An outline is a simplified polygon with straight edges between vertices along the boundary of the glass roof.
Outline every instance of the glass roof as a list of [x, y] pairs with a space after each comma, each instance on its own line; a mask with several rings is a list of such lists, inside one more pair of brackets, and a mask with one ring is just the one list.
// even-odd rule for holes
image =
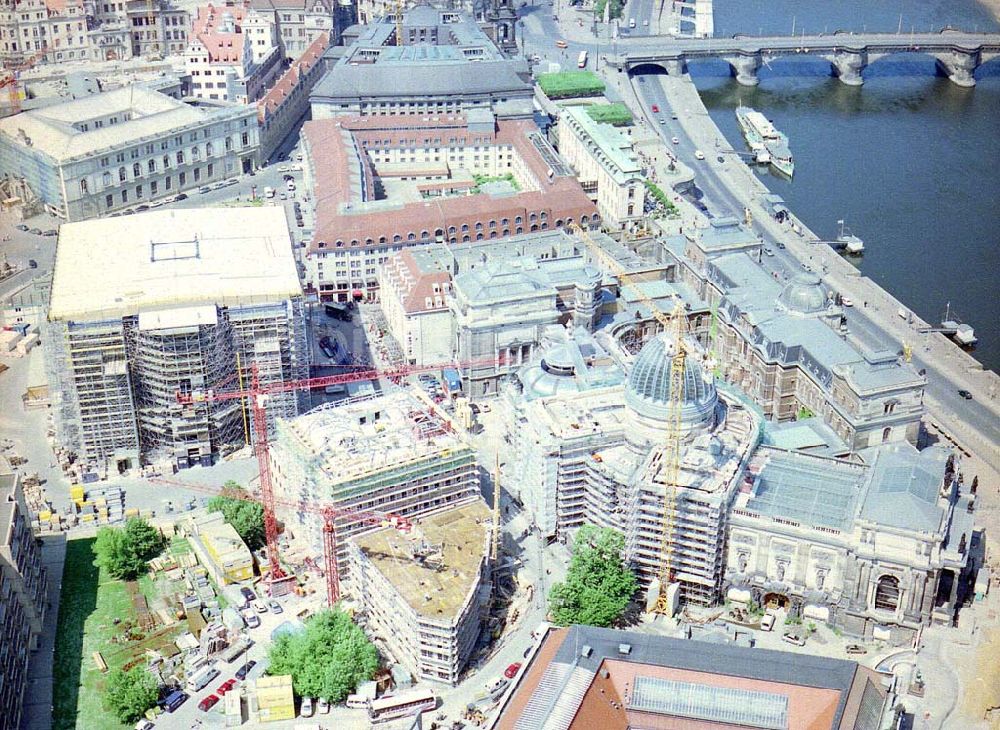
[[772, 730], [786, 730], [788, 726], [788, 699], [786, 695], [676, 681], [637, 675], [629, 708], [634, 710], [694, 719]]

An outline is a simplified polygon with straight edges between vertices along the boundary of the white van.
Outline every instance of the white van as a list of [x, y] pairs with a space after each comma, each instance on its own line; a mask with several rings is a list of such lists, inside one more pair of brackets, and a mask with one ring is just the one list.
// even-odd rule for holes
[[368, 709], [370, 705], [370, 700], [367, 698], [357, 694], [350, 694], [346, 699], [346, 707], [352, 709]]
[[219, 676], [220, 671], [211, 666], [201, 669], [189, 678], [185, 686], [189, 692], [198, 692]]
[[274, 197], [276, 191], [271, 187], [269, 186], [264, 188], [264, 193], [265, 197], [269, 199]]
[[775, 615], [771, 613], [765, 613], [761, 620], [760, 626], [761, 630], [766, 631], [772, 631], [775, 621]]
[[629, 28], [631, 29], [635, 29], [636, 27], [636, 21], [634, 18], [630, 18], [629, 23]]

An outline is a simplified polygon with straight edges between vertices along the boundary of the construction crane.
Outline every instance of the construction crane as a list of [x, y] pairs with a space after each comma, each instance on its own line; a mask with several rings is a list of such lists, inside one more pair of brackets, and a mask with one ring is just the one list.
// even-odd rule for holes
[[687, 353], [685, 340], [687, 316], [683, 303], [678, 299], [670, 315], [664, 314], [652, 299], [642, 291], [634, 277], [627, 272], [624, 267], [594, 241], [589, 232], [574, 223], [570, 228], [608, 269], [623, 283], [632, 286], [637, 297], [649, 306], [653, 317], [662, 325], [668, 336], [668, 342], [672, 343], [669, 398], [667, 406], [667, 428], [662, 463], [664, 467], [664, 509], [661, 538], [661, 560], [659, 574], [659, 594], [651, 612], [670, 615], [671, 611], [671, 601], [666, 589], [674, 579], [673, 541], [672, 537], [676, 518], [676, 489], [679, 485], [681, 454], [683, 395]]
[[[266, 413], [267, 399], [276, 394], [315, 389], [354, 381], [387, 378], [395, 382], [412, 374], [440, 370], [446, 367], [454, 367], [456, 363], [441, 363], [423, 366], [407, 366], [381, 371], [374, 369], [360, 370], [349, 373], [311, 378], [268, 382], [261, 382], [257, 366], [255, 362], [250, 368], [249, 387], [241, 386], [233, 390], [220, 391], [212, 390], [177, 391], [176, 397], [178, 404], [189, 405], [234, 400], [249, 403], [254, 440], [253, 447], [258, 463], [269, 570], [268, 584], [273, 595], [282, 595], [288, 592], [290, 579], [281, 567], [278, 550], [278, 527], [274, 509], [275, 501], [270, 464], [270, 447]], [[504, 359], [500, 358], [457, 363], [458, 367], [485, 365], [503, 365]]]
[[20, 72], [32, 68], [38, 61], [46, 56], [48, 50], [42, 50], [29, 57], [24, 61], [6, 70], [6, 76], [0, 78], [0, 89], [7, 88], [11, 109], [11, 115], [21, 112], [21, 103], [19, 77]]
[[[338, 507], [330, 504], [314, 504], [303, 501], [295, 502], [274, 498], [274, 503], [295, 511], [307, 512], [323, 517], [323, 544], [324, 576], [326, 583], [328, 606], [333, 607], [340, 598], [340, 573], [336, 556], [337, 544], [335, 521], [338, 518], [350, 518], [357, 524], [365, 524], [382, 527], [391, 527], [401, 532], [408, 533], [413, 527], [412, 522], [404, 517], [393, 513], [370, 510], [356, 510]], [[248, 493], [158, 477], [149, 480], [152, 482], [205, 493], [212, 496], [225, 496], [257, 503], [262, 502]]]
[[396, 40], [396, 45], [401, 46], [404, 44], [403, 39], [403, 29], [402, 25], [404, 6], [404, 0], [396, 0], [395, 5], [395, 18]]

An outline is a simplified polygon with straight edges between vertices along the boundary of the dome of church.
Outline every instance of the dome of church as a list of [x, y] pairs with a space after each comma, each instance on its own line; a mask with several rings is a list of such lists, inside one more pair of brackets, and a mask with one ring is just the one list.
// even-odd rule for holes
[[[670, 395], [674, 345], [666, 335], [661, 334], [650, 341], [643, 347], [636, 359], [628, 378], [625, 393], [625, 404], [638, 415], [651, 421], [658, 422], [666, 421]], [[698, 359], [693, 356], [687, 356], [684, 365], [682, 401], [682, 423], [686, 429], [701, 424], [711, 419], [718, 399], [713, 377], [704, 372]]]
[[806, 314], [812, 314], [825, 311], [828, 306], [828, 298], [819, 276], [802, 272], [796, 275], [786, 284], [778, 298], [778, 303], [791, 313]]

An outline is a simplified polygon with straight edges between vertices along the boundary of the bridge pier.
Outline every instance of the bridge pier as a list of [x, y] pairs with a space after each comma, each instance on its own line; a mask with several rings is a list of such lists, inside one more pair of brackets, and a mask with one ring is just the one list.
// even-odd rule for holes
[[731, 66], [735, 73], [737, 82], [742, 85], [747, 86], [755, 86], [759, 84], [759, 80], [757, 72], [761, 65], [761, 54], [755, 54], [734, 56], [725, 59]]
[[665, 61], [664, 66], [668, 75], [674, 77], [683, 76], [687, 71], [687, 67], [685, 59], [681, 57], [676, 59], [670, 59]]
[[836, 75], [842, 83], [851, 86], [860, 86], [864, 84], [862, 73], [867, 64], [867, 55], [862, 51], [837, 51], [831, 60]]
[[976, 83], [974, 73], [980, 62], [979, 53], [975, 51], [967, 52], [952, 50], [951, 52], [935, 56], [938, 64], [944, 71], [950, 80], [957, 85], [968, 88], [974, 87]]

